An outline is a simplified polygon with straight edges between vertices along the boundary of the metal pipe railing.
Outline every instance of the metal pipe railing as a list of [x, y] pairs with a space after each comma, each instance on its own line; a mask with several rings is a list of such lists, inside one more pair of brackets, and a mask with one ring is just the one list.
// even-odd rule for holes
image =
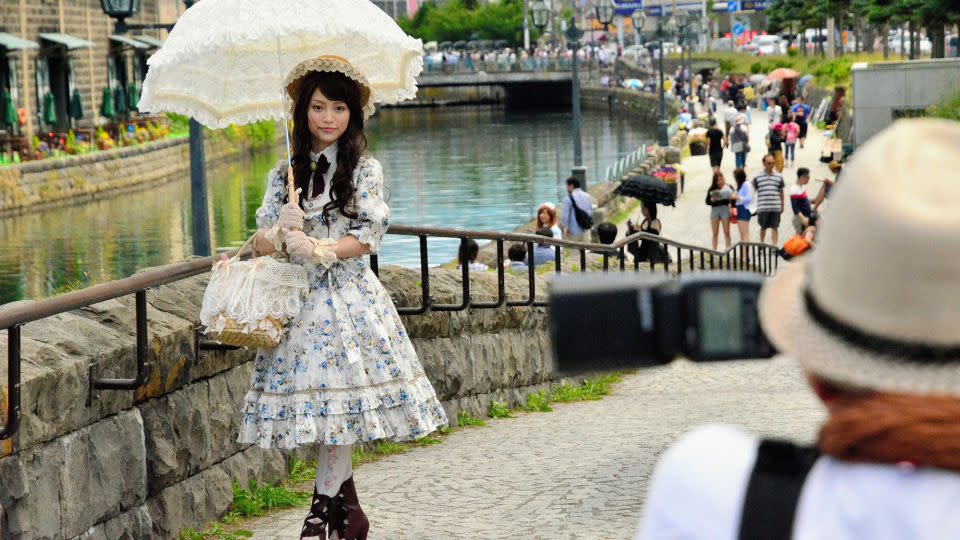
[[[532, 263], [533, 246], [537, 243], [555, 247], [554, 273], [562, 273], [563, 249], [571, 249], [579, 253], [579, 272], [587, 272], [587, 250], [601, 254], [603, 270], [608, 272], [610, 256], [616, 256], [621, 272], [626, 270], [626, 252], [630, 245], [642, 241], [648, 241], [664, 247], [665, 254], [672, 248], [676, 251], [676, 273], [682, 272], [682, 253], [687, 252], [690, 272], [695, 269], [694, 258], [699, 253], [699, 270], [705, 269], [707, 257], [711, 268], [715, 267], [715, 259], [726, 263], [723, 267], [730, 268], [731, 253], [737, 270], [772, 274], [778, 268], [776, 248], [767, 244], [739, 243], [723, 253], [642, 232], [635, 233], [608, 245], [554, 239], [532, 234], [392, 225], [387, 234], [417, 236], [419, 241], [421, 302], [419, 306], [397, 306], [398, 314], [417, 315], [431, 311], [460, 311], [468, 309], [496, 309], [505, 305], [513, 307], [544, 307], [546, 302], [536, 300], [536, 267]], [[7, 395], [7, 414], [0, 428], [0, 440], [11, 438], [19, 429], [21, 414], [21, 332], [23, 324], [131, 294], [135, 295], [136, 316], [137, 372], [132, 379], [96, 379], [90, 366], [90, 396], [96, 390], [138, 390], [148, 380], [150, 373], [148, 338], [147, 290], [208, 272], [215, 261], [223, 256], [231, 257], [238, 253], [234, 250], [216, 256], [197, 258], [144, 271], [132, 276], [46, 299], [0, 308], [0, 329], [6, 329], [8, 338]], [[463, 242], [469, 239], [495, 241], [497, 256], [497, 300], [493, 302], [472, 302], [469, 266], [461, 267], [461, 303], [433, 304], [430, 295], [430, 278], [428, 238], [456, 238]], [[529, 256], [527, 274], [527, 298], [510, 301], [506, 293], [504, 246], [505, 241], [526, 243]], [[235, 348], [201, 338], [202, 334], [198, 330], [195, 334], [195, 354], [199, 355], [201, 350], [227, 350]], [[379, 258], [374, 254], [369, 259], [372, 272], [379, 274]], [[660, 265], [669, 274], [671, 263], [668, 256]], [[640, 270], [640, 260], [634, 259], [634, 270]], [[656, 271], [658, 263], [650, 262], [650, 272]], [[745, 262], [739, 263], [745, 251], [749, 255]]]

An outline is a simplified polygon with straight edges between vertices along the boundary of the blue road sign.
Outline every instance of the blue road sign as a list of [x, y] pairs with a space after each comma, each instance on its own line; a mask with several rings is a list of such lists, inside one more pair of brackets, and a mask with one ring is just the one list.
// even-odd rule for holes
[[642, 0], [614, 0], [615, 10], [616, 14], [627, 17], [631, 15], [634, 11], [643, 9], [643, 4]]
[[740, 11], [740, 2], [738, 1], [732, 1], [732, 0], [727, 2], [727, 11], [732, 13], [735, 12]]
[[740, 23], [738, 22], [733, 25], [733, 34], [736, 36], [740, 36], [745, 30], [744, 26]]

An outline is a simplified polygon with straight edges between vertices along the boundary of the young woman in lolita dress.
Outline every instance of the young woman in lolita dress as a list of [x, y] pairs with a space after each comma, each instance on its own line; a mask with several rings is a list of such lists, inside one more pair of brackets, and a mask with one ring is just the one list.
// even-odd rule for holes
[[[251, 389], [245, 399], [239, 442], [286, 450], [319, 443], [317, 477], [311, 508], [302, 528], [301, 539], [366, 539], [368, 522], [359, 504], [351, 470], [351, 445], [381, 439], [400, 441], [424, 437], [448, 421], [389, 296], [362, 256], [377, 252], [391, 216], [383, 194], [384, 184], [380, 162], [365, 153], [364, 121], [372, 111], [367, 80], [343, 59], [323, 57], [299, 64], [287, 79], [287, 90], [293, 102], [292, 171], [283, 160], [268, 175], [268, 184], [263, 203], [257, 212], [257, 248], [271, 254], [283, 240], [292, 262], [302, 263], [307, 269], [310, 287], [301, 312], [276, 348], [257, 351]], [[289, 173], [300, 191], [299, 204], [287, 200], [286, 180]]]

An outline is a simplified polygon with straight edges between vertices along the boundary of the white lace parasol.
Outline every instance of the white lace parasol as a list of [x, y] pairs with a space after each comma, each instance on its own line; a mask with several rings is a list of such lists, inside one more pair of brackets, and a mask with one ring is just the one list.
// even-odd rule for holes
[[143, 112], [173, 112], [192, 117], [207, 127], [217, 128], [269, 119], [284, 119], [283, 82], [292, 69], [304, 61], [322, 56], [342, 57], [369, 81], [372, 103], [395, 103], [416, 96], [416, 77], [422, 70], [422, 42], [405, 34], [390, 17], [368, 0], [200, 0], [183, 14], [162, 47], [148, 61], [149, 67], [138, 108]]

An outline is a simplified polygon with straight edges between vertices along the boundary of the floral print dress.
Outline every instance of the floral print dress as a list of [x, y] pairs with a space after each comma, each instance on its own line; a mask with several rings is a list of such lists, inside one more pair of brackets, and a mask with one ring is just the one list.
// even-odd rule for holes
[[[406, 440], [423, 437], [448, 422], [389, 295], [362, 256], [338, 260], [329, 271], [313, 263], [301, 261], [308, 271], [309, 288], [302, 312], [294, 320], [276, 348], [257, 350], [251, 388], [244, 398], [239, 442], [267, 448], [291, 449], [310, 444], [344, 445], [381, 439]], [[304, 232], [312, 237], [338, 239], [351, 234], [376, 253], [389, 224], [390, 211], [383, 198], [383, 177], [380, 162], [369, 156], [362, 156], [353, 174], [355, 189], [354, 209], [359, 218], [350, 219], [333, 209], [324, 223], [320, 206], [307, 203]], [[285, 192], [286, 163], [282, 161], [268, 175], [268, 184], [263, 203], [256, 215], [257, 227], [267, 229], [276, 223]]]

